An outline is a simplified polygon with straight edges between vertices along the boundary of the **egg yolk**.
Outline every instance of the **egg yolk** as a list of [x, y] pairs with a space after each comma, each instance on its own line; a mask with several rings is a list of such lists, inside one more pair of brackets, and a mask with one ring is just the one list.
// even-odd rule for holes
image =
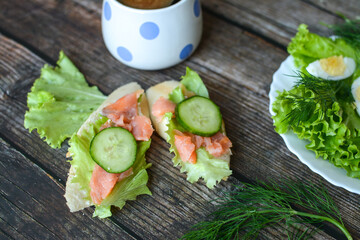
[[327, 73], [332, 76], [339, 76], [344, 74], [346, 67], [343, 56], [332, 56], [332, 57], [321, 59], [320, 60], [320, 65], [323, 70]]

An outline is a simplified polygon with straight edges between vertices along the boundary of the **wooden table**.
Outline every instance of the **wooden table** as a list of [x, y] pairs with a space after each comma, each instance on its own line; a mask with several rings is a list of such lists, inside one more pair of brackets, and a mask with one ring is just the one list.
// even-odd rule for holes
[[[345, 224], [355, 239], [360, 239], [360, 225], [359, 196], [330, 184], [303, 164], [288, 150], [280, 136], [274, 130], [268, 109], [268, 95], [273, 73], [287, 56], [286, 47], [300, 23], [307, 23], [311, 31], [323, 35], [329, 35], [328, 30], [318, 22], [333, 23], [342, 21], [335, 13], [340, 11], [352, 19], [360, 13], [360, 0], [312, 0], [203, 0], [204, 33], [200, 46], [188, 60], [174, 67], [160, 71], [141, 71], [124, 66], [113, 58], [104, 46], [101, 34], [101, 0], [2, 0], [0, 4], [0, 186], [0, 239], [175, 239], [183, 235], [192, 225], [205, 218], [216, 207], [208, 201], [221, 195], [221, 191], [231, 189], [235, 183], [277, 179], [284, 177], [300, 181], [309, 180], [317, 185], [324, 185], [329, 191], [339, 208]], [[153, 164], [149, 171], [150, 179], [148, 185], [154, 196], [141, 196], [135, 201], [129, 201], [122, 210], [115, 209], [111, 218], [103, 220], [92, 218], [93, 207], [76, 213], [69, 213], [63, 194], [70, 164], [66, 161], [67, 143], [59, 149], [52, 149], [38, 137], [36, 132], [29, 133], [23, 126], [24, 114], [27, 109], [26, 96], [45, 63], [54, 65], [62, 48], [86, 77], [89, 84], [98, 86], [105, 95], [126, 82], [137, 81], [146, 89], [152, 85], [168, 79], [177, 79], [185, 73], [185, 65], [199, 72], [208, 87], [211, 97], [220, 106], [227, 126], [229, 138], [233, 141], [233, 155], [231, 163], [233, 174], [227, 182], [222, 182], [213, 190], [209, 190], [202, 183], [191, 184], [185, 180], [185, 176], [172, 166], [168, 145], [158, 135], [154, 135], [151, 149], [147, 152], [147, 160]], [[325, 224], [314, 237], [318, 239], [344, 239], [343, 235], [331, 225]], [[259, 239], [286, 239], [286, 234], [275, 228], [269, 228], [260, 234]]]

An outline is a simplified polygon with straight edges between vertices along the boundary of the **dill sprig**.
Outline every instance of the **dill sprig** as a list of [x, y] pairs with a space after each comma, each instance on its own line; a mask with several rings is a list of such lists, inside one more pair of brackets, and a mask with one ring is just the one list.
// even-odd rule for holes
[[351, 20], [343, 15], [339, 14], [344, 20], [344, 22], [339, 24], [327, 25], [333, 32], [333, 34], [342, 38], [348, 43], [354, 47], [358, 49], [360, 49], [360, 19], [357, 19]]
[[[274, 225], [285, 228], [287, 232], [288, 239], [308, 239], [311, 235], [315, 233], [314, 227], [308, 224], [316, 224], [324, 222], [330, 222], [340, 229], [349, 240], [353, 238], [343, 224], [339, 211], [335, 204], [324, 187], [318, 187], [310, 183], [297, 183], [289, 180], [285, 180], [280, 184], [273, 182], [266, 184], [262, 182], [255, 184], [244, 184], [244, 186], [237, 186], [235, 191], [227, 192], [224, 197], [220, 199], [221, 204], [219, 208], [209, 216], [210, 220], [200, 222], [193, 226], [181, 239], [190, 239], [194, 240], [199, 239], [213, 240], [224, 239], [255, 239], [258, 235], [260, 230], [266, 227]], [[302, 226], [300, 229], [299, 224]]]
[[[289, 112], [284, 120], [288, 122], [290, 126], [291, 125], [297, 125], [301, 122], [306, 121], [310, 117], [317, 111], [318, 111], [322, 119], [326, 115], [326, 111], [337, 99], [337, 93], [342, 87], [342, 81], [331, 81], [325, 80], [299, 71], [294, 73], [296, 74], [290, 77], [297, 77], [294, 87], [304, 86], [304, 88], [312, 91], [315, 95], [307, 95], [299, 96], [292, 94], [290, 94], [285, 97], [281, 97], [282, 100], [290, 101], [290, 104], [294, 106], [290, 112]], [[320, 107], [316, 108], [318, 104]]]

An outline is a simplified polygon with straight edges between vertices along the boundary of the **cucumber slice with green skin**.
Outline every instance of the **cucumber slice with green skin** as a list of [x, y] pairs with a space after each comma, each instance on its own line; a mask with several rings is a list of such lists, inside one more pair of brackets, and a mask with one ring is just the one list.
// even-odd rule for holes
[[120, 173], [125, 171], [129, 169], [134, 163], [136, 159], [137, 148], [137, 144], [135, 139], [133, 135], [127, 130], [120, 127], [111, 127], [103, 130], [96, 134], [92, 140], [90, 146], [90, 154], [93, 160], [101, 167], [106, 171], [110, 173]]
[[220, 131], [222, 124], [222, 116], [219, 107], [213, 102], [209, 99], [204, 97], [198, 96], [194, 96], [184, 100], [178, 104], [175, 110], [176, 120], [188, 131], [194, 134], [207, 137], [211, 136]]

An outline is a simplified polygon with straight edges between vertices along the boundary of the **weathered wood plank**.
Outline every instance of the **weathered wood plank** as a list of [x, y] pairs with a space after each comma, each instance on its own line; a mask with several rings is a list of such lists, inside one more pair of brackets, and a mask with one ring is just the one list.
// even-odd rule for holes
[[[59, 237], [54, 233], [41, 224], [30, 217], [30, 216], [23, 212], [16, 206], [16, 202], [12, 203], [7, 200], [5, 196], [1, 195], [0, 208], [1, 210], [2, 230], [7, 232], [8, 234], [10, 233], [12, 237], [17, 238], [25, 238], [22, 234], [26, 234], [26, 238], [29, 238], [35, 239], [38, 237], [42, 239], [59, 239]], [[6, 189], [3, 189], [5, 185], [13, 185], [1, 176], [0, 178], [2, 183], [1, 186], [1, 192], [7, 194]], [[24, 198], [20, 201], [25, 200]], [[16, 186], [13, 187], [16, 189]]]
[[354, 18], [359, 15], [360, 9], [360, 5], [357, 0], [341, 1], [336, 0], [326, 1], [319, 0], [313, 1], [304, 1], [296, 0], [292, 1], [284, 0], [276, 1], [278, 0], [263, 1], [259, 0], [251, 1], [223, 0], [221, 1], [213, 0], [201, 1], [204, 8], [228, 20], [228, 21], [238, 25], [278, 43], [286, 47], [293, 36], [295, 35], [298, 25], [302, 23], [309, 25], [310, 30], [321, 35], [328, 36], [331, 32], [319, 23], [323, 22], [329, 24], [341, 22], [341, 20], [335, 13], [345, 13], [349, 18]]
[[211, 0], [201, 2], [203, 3], [204, 8], [216, 13], [234, 23], [249, 29], [249, 30], [274, 41], [286, 47], [291, 38], [296, 34], [298, 25], [302, 23], [309, 25], [311, 31], [324, 35], [330, 34], [326, 28], [318, 23], [323, 22], [331, 24], [339, 20], [339, 18], [327, 12], [319, 10], [319, 8], [303, 1], [297, 0], [292, 1], [284, 0], [276, 1], [278, 0], [263, 1], [259, 0], [251, 1], [223, 0], [224, 1]]
[[[153, 84], [171, 78], [178, 79], [184, 72], [184, 66], [193, 63], [211, 69], [235, 82], [239, 82], [247, 87], [266, 94], [264, 83], [268, 81], [267, 75], [258, 69], [267, 68], [274, 72], [278, 65], [285, 57], [280, 49], [275, 49], [269, 44], [259, 39], [255, 40], [253, 36], [233, 26], [223, 27], [226, 23], [205, 13], [204, 36], [199, 48], [190, 60], [169, 70], [143, 73], [137, 70], [129, 68], [115, 61], [105, 48], [101, 38], [100, 21], [100, 12], [89, 12], [81, 6], [69, 1], [63, 6], [59, 6], [52, 1], [44, 1], [41, 5], [39, 0], [34, 3], [28, 2], [17, 5], [7, 2], [0, 3], [1, 9], [10, 8], [10, 5], [17, 9], [16, 11], [6, 11], [0, 18], [4, 23], [4, 29], [19, 38], [24, 39], [29, 44], [49, 55], [52, 59], [56, 59], [61, 46], [67, 54], [72, 55], [75, 63], [82, 63], [82, 70], [91, 84], [101, 83], [100, 87], [104, 92], [108, 93], [117, 86], [126, 82], [135, 81], [142, 82], [145, 88]], [[32, 26], [37, 25], [36, 32], [30, 37], [28, 32], [21, 30], [26, 26]], [[29, 17], [20, 17], [40, 6], [45, 10], [37, 11]], [[60, 8], [65, 8], [63, 15]], [[47, 42], [43, 39], [52, 39]], [[264, 54], [269, 57], [263, 58]], [[40, 22], [46, 22], [46, 24], [39, 23]], [[250, 51], [255, 49], [259, 51]], [[118, 78], [121, 73], [121, 79]]]
[[0, 239], [27, 239], [22, 234], [16, 231], [13, 226], [9, 225], [4, 219], [0, 218]]
[[337, 0], [329, 0], [325, 1], [319, 0], [314, 0], [308, 1], [310, 0], [304, 0], [304, 1], [319, 7], [324, 10], [331, 12], [334, 14], [345, 14], [345, 16], [351, 19], [356, 19], [354, 18], [359, 17], [360, 9], [360, 4], [358, 0], [349, 0], [345, 1]]
[[[281, 140], [273, 131], [267, 109], [268, 100], [265, 95], [270, 84], [272, 73], [287, 54], [281, 50], [266, 42], [205, 12], [206, 21], [203, 41], [199, 49], [191, 59], [184, 64], [159, 72], [143, 72], [128, 68], [116, 62], [107, 52], [103, 45], [100, 35], [99, 13], [87, 9], [85, 4], [81, 5], [68, 1], [37, 1], [22, 3], [17, 1], [0, 3], [2, 14], [0, 18], [4, 24], [3, 29], [20, 39], [33, 48], [55, 60], [61, 46], [67, 52], [92, 83], [98, 85], [106, 94], [123, 83], [135, 80], [141, 82], [144, 87], [171, 78], [177, 78], [183, 74], [185, 64], [200, 72], [209, 87], [210, 93], [223, 110], [230, 137], [235, 143], [232, 167], [236, 172], [250, 179], [276, 178], [285, 174], [297, 179], [306, 179], [308, 176], [321, 184], [321, 178], [311, 172], [288, 152]], [[191, 185], [184, 180], [184, 176], [171, 166], [167, 145], [158, 138], [154, 138], [153, 147], [149, 152], [149, 160], [155, 164], [151, 170], [151, 189], [154, 193], [153, 198], [143, 197], [136, 202], [129, 203], [121, 213], [116, 212], [115, 220], [125, 222], [135, 231], [145, 237], [180, 236], [184, 229], [204, 216], [210, 211], [206, 201], [218, 194], [219, 189], [229, 186], [223, 184], [215, 191], [210, 191], [200, 185]], [[25, 110], [25, 95], [29, 90], [30, 80], [22, 87], [18, 87], [19, 79], [14, 83], [10, 101], [6, 101], [8, 109], [1, 109], [3, 119], [16, 119], [15, 124], [9, 123], [1, 124], [1, 133], [14, 133], [11, 139], [17, 147], [31, 156], [35, 156], [38, 161], [62, 179], [65, 179], [68, 166], [63, 158], [66, 148], [55, 151], [50, 149], [33, 135], [28, 134], [22, 128], [22, 115]], [[356, 210], [356, 195], [349, 194], [347, 203], [343, 205], [342, 212], [352, 208]], [[338, 196], [337, 200], [340, 204], [346, 193], [328, 184], [332, 193]], [[357, 215], [353, 212], [344, 221], [353, 222], [353, 233], [357, 232], [358, 228], [352, 218]], [[169, 209], [173, 210], [169, 212], [171, 223], [163, 223]], [[154, 225], [154, 230], [144, 224], [150, 219]], [[41, 155], [44, 150], [48, 158]], [[26, 141], [24, 145], [20, 144], [20, 140]], [[58, 162], [53, 163], [48, 159], [53, 159]], [[28, 74], [24, 71], [21, 76]], [[232, 63], [232, 68], [227, 67]], [[160, 205], [156, 209], [152, 207]]]
[[90, 214], [70, 213], [63, 199], [64, 190], [58, 187], [44, 171], [6, 143], [0, 138], [0, 200], [0, 208], [1, 230], [14, 239], [22, 238], [43, 239], [69, 239], [80, 238], [85, 239], [90, 237], [96, 239], [105, 239], [109, 238], [132, 239], [132, 237], [118, 227], [116, 229], [109, 227], [101, 221], [92, 218]]
[[[148, 203], [150, 197], [144, 196], [138, 199], [145, 199], [145, 202], [139, 203], [130, 203], [122, 212], [121, 217], [118, 222], [125, 222], [129, 227], [136, 226], [138, 231], [145, 236], [158, 236], [164, 238], [167, 236], [181, 236], [184, 228], [185, 230], [184, 221], [182, 218], [188, 209], [192, 209], [185, 200], [179, 200], [177, 208], [172, 208], [171, 205], [176, 197], [170, 196], [166, 196], [167, 192], [177, 192], [180, 188], [175, 186], [167, 187], [171, 184], [167, 179], [173, 179], [163, 172], [160, 176], [165, 176], [164, 182], [158, 182], [157, 184], [155, 179], [152, 180], [155, 187], [151, 189], [154, 195], [157, 193], [162, 197], [156, 204], [152, 203]], [[0, 110], [1, 119], [13, 119], [12, 122], [5, 121], [0, 128], [2, 135], [11, 136], [8, 140], [13, 141], [18, 147], [23, 149], [28, 154], [34, 156], [34, 161], [43, 166], [46, 171], [57, 176], [63, 182], [65, 181], [69, 165], [64, 157], [66, 152], [66, 146], [58, 150], [51, 149], [38, 138], [36, 134], [29, 134], [23, 127], [23, 116], [26, 108], [24, 96], [12, 95], [10, 91], [4, 90], [11, 95], [6, 95], [1, 99]], [[210, 207], [206, 206], [210, 196], [205, 199], [203, 198], [198, 202], [191, 202], [191, 204], [197, 205], [202, 208], [209, 208], [207, 212], [202, 209], [193, 214], [198, 214], [197, 219], [210, 211]], [[10, 89], [22, 81], [22, 76], [18, 79], [9, 79], [12, 83], [7, 86]], [[34, 55], [12, 42], [11, 47], [5, 49], [17, 47], [22, 49], [23, 54]], [[187, 223], [188, 227], [196, 218], [188, 216]], [[2, 42], [2, 49], [4, 49], [9, 41], [3, 40]], [[168, 168], [172, 169], [174, 174], [179, 174], [177, 170], [171, 167], [170, 161]], [[27, 72], [22, 69], [17, 70], [26, 77]], [[198, 191], [203, 195], [207, 196], [204, 192], [209, 194], [209, 190], [205, 189], [205, 191]], [[169, 155], [166, 145], [162, 151]], [[173, 218], [173, 221], [164, 221], [165, 215], [167, 219]], [[194, 196], [182, 196], [190, 199]], [[170, 202], [163, 203], [164, 198]], [[148, 222], [153, 222], [153, 225], [149, 225]], [[33, 61], [38, 61], [35, 56]], [[28, 61], [33, 58], [27, 57]], [[26, 91], [30, 90], [28, 85]], [[158, 138], [159, 143], [163, 141]], [[5, 82], [8, 80], [1, 78]], [[187, 182], [183, 178], [182, 182]], [[202, 185], [202, 189], [207, 188]], [[60, 199], [64, 203], [65, 199]], [[156, 208], [151, 207], [156, 205]], [[65, 207], [64, 210], [68, 211]]]
[[[178, 169], [173, 168], [170, 161], [171, 157], [167, 149], [168, 145], [162, 141], [159, 137], [155, 136], [153, 140], [153, 146], [149, 151], [148, 157], [155, 165], [149, 170], [150, 178], [150, 188], [153, 193], [153, 198], [147, 196], [141, 197], [135, 202], [131, 202], [120, 212], [115, 211], [115, 220], [121, 222], [125, 222], [127, 226], [138, 234], [147, 238], [164, 238], [172, 236], [180, 237], [186, 229], [197, 221], [204, 218], [215, 207], [207, 203], [208, 201], [218, 196], [219, 192], [232, 186], [223, 183], [218, 187], [216, 191], [211, 191], [200, 184], [190, 185], [184, 178], [184, 174], [179, 174]], [[52, 172], [65, 179], [68, 166], [64, 167], [65, 160], [64, 157], [66, 151], [63, 147], [59, 152], [44, 145], [42, 150], [34, 150], [31, 146], [38, 140], [40, 145], [44, 144], [35, 135], [29, 134], [23, 129], [22, 122], [22, 116], [25, 107], [23, 101], [19, 101], [16, 95], [10, 95], [8, 101], [1, 106], [7, 105], [7, 109], [1, 108], [1, 112], [4, 118], [15, 118], [15, 123], [5, 123], [1, 132], [12, 133], [11, 141], [18, 143], [23, 142], [17, 146], [29, 154], [35, 156], [40, 163], [45, 166], [55, 165]], [[229, 99], [222, 96], [214, 95], [215, 89], [220, 87], [221, 83], [212, 78], [207, 77], [212, 94], [219, 102], [224, 101], [228, 103]], [[242, 102], [251, 95], [251, 91], [240, 87], [240, 99], [235, 98], [235, 101]], [[12, 45], [10, 46], [21, 48], [23, 54], [34, 55], [23, 48], [9, 41], [1, 41]], [[265, 240], [274, 234], [273, 238], [279, 234], [275, 231], [271, 235], [266, 231], [263, 235]], [[49, 158], [44, 158], [40, 151], [49, 151]], [[230, 117], [234, 114], [231, 110], [224, 117], [232, 121]], [[26, 71], [24, 72], [20, 69], [18, 75], [26, 75]], [[14, 86], [22, 78], [13, 81]], [[248, 108], [253, 105], [248, 103], [244, 108]], [[234, 157], [235, 164], [239, 158]], [[225, 109], [225, 105], [221, 104], [222, 108]], [[24, 59], [32, 59], [30, 56]], [[218, 77], [216, 73], [212, 77]], [[84, 214], [90, 214], [86, 210]], [[236, 182], [233, 178], [232, 183]], [[325, 239], [330, 238], [327, 235]], [[236, 126], [234, 129], [239, 130]]]

